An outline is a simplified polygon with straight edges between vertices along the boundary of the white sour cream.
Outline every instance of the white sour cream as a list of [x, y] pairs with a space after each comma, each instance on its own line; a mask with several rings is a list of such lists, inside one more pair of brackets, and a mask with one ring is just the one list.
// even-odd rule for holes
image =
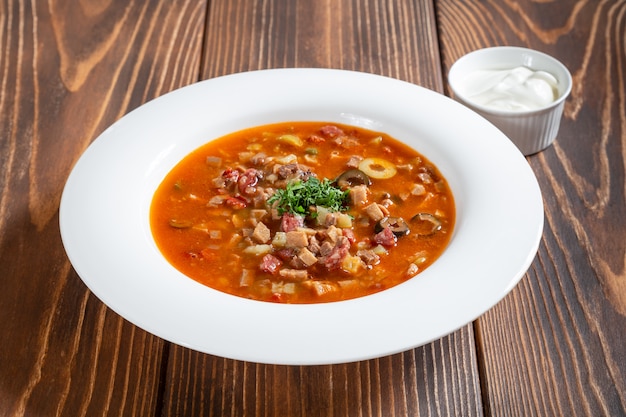
[[551, 73], [543, 71], [535, 71], [523, 66], [502, 70], [482, 70], [471, 73], [464, 79], [464, 94], [468, 99], [476, 104], [496, 110], [521, 111], [543, 108], [558, 99], [557, 80]]

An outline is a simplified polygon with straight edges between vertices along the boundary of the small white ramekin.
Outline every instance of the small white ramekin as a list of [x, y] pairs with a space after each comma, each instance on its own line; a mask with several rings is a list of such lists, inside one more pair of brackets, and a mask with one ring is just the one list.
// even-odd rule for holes
[[[448, 82], [455, 99], [484, 117], [501, 130], [519, 149], [525, 155], [530, 155], [540, 151], [551, 145], [557, 135], [565, 101], [572, 89], [572, 77], [567, 68], [560, 62], [547, 54], [534, 50], [518, 47], [508, 47], [504, 46], [487, 48], [474, 51], [462, 57], [451, 66], [448, 76]], [[465, 78], [472, 72], [482, 70], [493, 70], [514, 68], [520, 66], [524, 66], [535, 71], [545, 71], [550, 73], [556, 78], [558, 95], [555, 101], [544, 107], [534, 110], [517, 111], [513, 110], [495, 110], [475, 103], [465, 95], [464, 82]]]

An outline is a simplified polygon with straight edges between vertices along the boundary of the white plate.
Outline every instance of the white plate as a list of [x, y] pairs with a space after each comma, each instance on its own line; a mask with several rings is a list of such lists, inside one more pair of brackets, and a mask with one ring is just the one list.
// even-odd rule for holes
[[[234, 359], [275, 364], [326, 364], [355, 361], [388, 355], [428, 343], [454, 331], [477, 318], [504, 297], [522, 277], [535, 256], [543, 229], [543, 204], [536, 178], [521, 153], [500, 131], [465, 107], [435, 92], [398, 80], [364, 73], [319, 69], [281, 69], [243, 73], [207, 80], [164, 95], [129, 113], [100, 135], [79, 159], [65, 186], [60, 209], [60, 231], [70, 262], [91, 291], [113, 310], [140, 327], [171, 342], [203, 352]], [[247, 127], [283, 121], [315, 120], [350, 124], [384, 132], [413, 146], [438, 166], [453, 190], [457, 207], [456, 227], [448, 248], [434, 264], [412, 280], [377, 294], [348, 301], [310, 305], [285, 305], [247, 300], [210, 289], [177, 272], [161, 255], [152, 238], [149, 223], [149, 209], [153, 193], [169, 170], [192, 150], [213, 139]]]

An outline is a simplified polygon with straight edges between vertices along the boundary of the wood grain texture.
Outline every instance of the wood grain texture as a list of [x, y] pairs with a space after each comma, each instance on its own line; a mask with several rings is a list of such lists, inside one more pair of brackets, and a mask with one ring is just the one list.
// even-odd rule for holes
[[624, 170], [626, 163], [626, 1], [515, 2], [508, 1], [440, 0], [437, 9], [445, 70], [462, 54], [481, 47], [496, 45], [519, 45], [541, 50], [559, 58], [570, 70], [574, 79], [573, 91], [567, 102], [559, 135], [553, 147], [528, 159], [539, 181], [544, 196], [546, 225], [539, 253], [528, 274], [510, 296], [478, 321], [477, 331], [489, 414], [495, 416], [513, 415], [624, 416], [626, 411], [626, 223], [624, 216], [626, 199]]
[[372, 360], [345, 364], [321, 366], [273, 366], [235, 361], [202, 354], [172, 345], [164, 400], [163, 415], [180, 416], [321, 416], [471, 416], [482, 415], [477, 375], [475, 371], [475, 353], [471, 347], [473, 341], [471, 328], [466, 328], [426, 346], [403, 353]]
[[[229, 360], [202, 354], [177, 346], [171, 346], [163, 403], [163, 416], [266, 416], [275, 415], [298, 416], [482, 416], [482, 409], [472, 327], [468, 325], [455, 333], [429, 345], [403, 353], [374, 360], [341, 365], [296, 367], [263, 365]], [[358, 70], [390, 76], [441, 90], [442, 86], [433, 9], [431, 2], [358, 0], [303, 2], [280, 0], [255, 1], [249, 0], [211, 1], [208, 17], [202, 77], [207, 78], [240, 71], [286, 67], [319, 67]]]
[[193, 1], [103, 2], [86, 0], [70, 3], [53, 1], [0, 1], [0, 225], [0, 272], [2, 286], [0, 304], [0, 416], [35, 416], [152, 415], [159, 406], [159, 383], [162, 371], [163, 341], [136, 328], [109, 310], [87, 290], [71, 267], [62, 247], [58, 223], [58, 207], [65, 180], [73, 164], [98, 133], [121, 116], [149, 99], [196, 80], [200, 70], [200, 54], [206, 3]]

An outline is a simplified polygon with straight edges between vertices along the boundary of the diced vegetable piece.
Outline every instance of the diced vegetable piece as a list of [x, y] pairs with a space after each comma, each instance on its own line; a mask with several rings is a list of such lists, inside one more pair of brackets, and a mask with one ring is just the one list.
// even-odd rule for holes
[[286, 244], [286, 233], [284, 232], [280, 232], [280, 231], [275, 233], [274, 237], [271, 244], [275, 247], [284, 247]]
[[272, 246], [268, 244], [260, 244], [258, 245], [254, 245], [246, 247], [243, 251], [244, 253], [248, 254], [257, 255], [255, 256], [264, 255], [270, 253], [272, 249]]
[[283, 134], [276, 139], [280, 142], [295, 146], [300, 147], [304, 144], [303, 143], [302, 139], [296, 135], [290, 134]]
[[352, 217], [349, 215], [345, 213], [339, 213], [337, 219], [337, 227], [344, 228], [351, 228], [352, 226]]
[[361, 258], [356, 256], [349, 255], [343, 258], [342, 265], [342, 269], [346, 272], [350, 274], [356, 274], [363, 265]]

